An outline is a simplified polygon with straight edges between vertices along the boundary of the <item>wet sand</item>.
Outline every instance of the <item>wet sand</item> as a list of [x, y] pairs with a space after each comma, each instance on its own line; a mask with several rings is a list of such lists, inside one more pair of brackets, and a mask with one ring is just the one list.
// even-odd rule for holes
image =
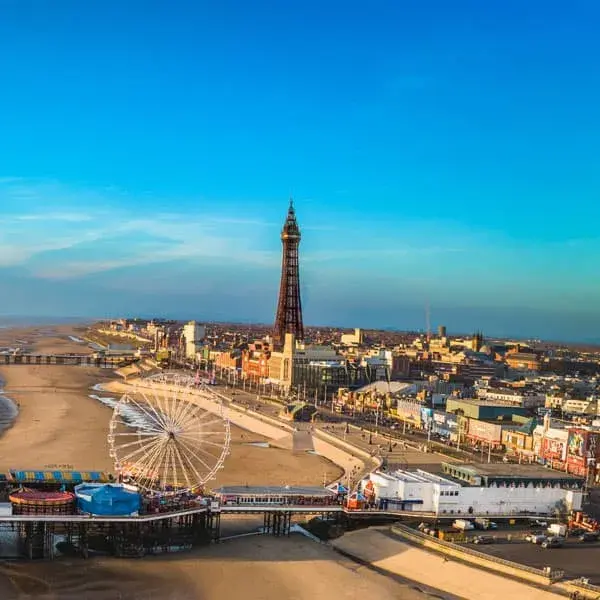
[[189, 554], [167, 557], [151, 557], [140, 560], [103, 559], [33, 563], [21, 563], [0, 567], [0, 600], [9, 600], [28, 596], [39, 600], [107, 600], [119, 598], [123, 600], [247, 600], [343, 600], [373, 598], [380, 600], [427, 600], [426, 596], [404, 583], [399, 583], [376, 573], [341, 556], [325, 545], [317, 544], [297, 534], [288, 538], [260, 537], [243, 538], [204, 548]]

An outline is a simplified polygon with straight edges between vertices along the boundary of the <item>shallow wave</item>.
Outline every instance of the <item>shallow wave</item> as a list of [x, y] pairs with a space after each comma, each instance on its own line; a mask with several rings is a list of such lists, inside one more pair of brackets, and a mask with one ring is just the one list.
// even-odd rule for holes
[[0, 431], [10, 427], [18, 415], [18, 406], [12, 399], [5, 395], [5, 393], [2, 388], [2, 382], [0, 379]]
[[[126, 404], [122, 405], [120, 410], [122, 419], [127, 426], [138, 429], [146, 429], [152, 427], [154, 423], [150, 420], [148, 418], [143, 411], [133, 406], [132, 406]], [[100, 402], [113, 409], [121, 403], [118, 399], [111, 397], [104, 397], [93, 394], [89, 394], [90, 398]]]

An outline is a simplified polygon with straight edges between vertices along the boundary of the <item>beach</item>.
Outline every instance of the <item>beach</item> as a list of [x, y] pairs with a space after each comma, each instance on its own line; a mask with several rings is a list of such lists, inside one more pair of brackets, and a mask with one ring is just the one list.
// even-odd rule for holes
[[[387, 576], [342, 556], [327, 545], [314, 542], [298, 534], [289, 537], [255, 536], [233, 539], [186, 553], [132, 560], [98, 557], [89, 560], [64, 558], [52, 561], [0, 563], [0, 600], [28, 597], [39, 599], [98, 599], [221, 600], [225, 598], [251, 600], [315, 600], [333, 598], [341, 600], [365, 598], [418, 600], [429, 597], [415, 584], [400, 577]], [[0, 367], [6, 394], [18, 404], [19, 413], [10, 427], [0, 434], [0, 473], [9, 469], [64, 469], [113, 471], [107, 440], [112, 408], [89, 396], [118, 398], [118, 377], [112, 370], [76, 366], [12, 365]], [[269, 438], [232, 424], [231, 453], [212, 485], [321, 485], [342, 476], [343, 469], [317, 454], [293, 449], [294, 445], [265, 443]], [[71, 339], [82, 334], [68, 326], [0, 331], [0, 346], [26, 345], [29, 351], [41, 353], [64, 352], [89, 353], [88, 347]], [[222, 533], [227, 536], [256, 530], [262, 520], [254, 517], [223, 519]], [[344, 536], [354, 550], [358, 539]], [[340, 465], [349, 458], [337, 449]], [[454, 599], [452, 594], [436, 593], [437, 598]], [[370, 548], [373, 543], [360, 541], [358, 548]], [[100, 383], [105, 389], [93, 388]]]
[[[189, 553], [133, 561], [110, 558], [74, 559], [34, 562], [23, 561], [0, 564], [0, 600], [24, 597], [103, 600], [108, 598], [203, 599], [242, 598], [246, 600], [313, 599], [334, 597], [342, 599], [372, 596], [384, 600], [401, 597], [410, 600], [418, 598], [410, 589], [343, 558], [326, 546], [293, 533], [288, 539], [263, 536], [241, 538], [194, 550]], [[112, 409], [90, 395], [108, 397], [112, 392], [93, 390], [97, 383], [107, 385], [118, 378], [111, 370], [71, 366], [14, 365], [0, 367], [6, 394], [18, 404], [19, 413], [12, 425], [0, 435], [0, 473], [10, 468], [25, 469], [61, 468], [112, 471], [113, 465], [108, 453], [107, 435]], [[232, 425], [231, 453], [213, 485], [239, 484], [258, 485], [322, 485], [323, 480], [334, 480], [342, 474], [342, 469], [320, 456], [283, 447], [261, 447], [248, 444], [267, 441], [266, 437]], [[66, 352], [89, 353], [87, 346], [69, 339], [82, 335], [70, 326], [0, 330], [0, 346], [21, 346], [38, 353]], [[241, 518], [240, 523], [228, 522], [223, 524], [224, 535], [255, 528], [258, 522]]]
[[327, 600], [356, 600], [367, 598], [382, 600], [427, 600], [427, 596], [411, 588], [412, 584], [395, 581], [341, 556], [325, 545], [315, 543], [299, 535], [293, 535], [288, 538], [277, 538], [266, 536], [243, 538], [199, 549], [192, 553], [167, 557], [151, 557], [140, 560], [96, 559], [89, 561], [62, 561], [0, 565], [0, 600], [12, 600], [27, 597], [39, 600], [187, 600]]
[[[89, 396], [119, 397], [111, 393], [94, 390], [96, 384], [106, 385], [119, 378], [112, 370], [90, 367], [47, 365], [12, 365], [0, 367], [0, 376], [4, 381], [4, 393], [18, 405], [19, 414], [10, 427], [0, 435], [0, 472], [10, 469], [42, 469], [59, 468], [113, 472], [113, 462], [110, 457], [107, 439], [112, 408]], [[212, 488], [222, 485], [321, 485], [342, 475], [342, 469], [320, 456], [277, 447], [258, 447], [250, 444], [268, 441], [265, 437], [232, 425], [231, 453], [226, 460], [225, 467], [211, 483]], [[87, 345], [75, 342], [70, 338], [80, 336], [82, 332], [65, 325], [57, 327], [37, 327], [22, 329], [0, 330], [0, 346], [14, 347], [23, 342], [30, 351], [40, 353], [91, 353]]]

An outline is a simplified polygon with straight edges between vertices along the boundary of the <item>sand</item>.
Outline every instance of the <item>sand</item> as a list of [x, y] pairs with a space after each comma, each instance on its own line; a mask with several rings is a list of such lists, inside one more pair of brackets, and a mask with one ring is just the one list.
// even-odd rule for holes
[[243, 538], [204, 548], [189, 554], [166, 557], [149, 557], [142, 560], [97, 559], [90, 561], [59, 561], [52, 563], [21, 563], [0, 567], [0, 600], [10, 600], [26, 596], [38, 599], [91, 600], [122, 599], [191, 600], [342, 600], [373, 598], [380, 600], [424, 600], [428, 598], [408, 585], [396, 582], [342, 557], [327, 546], [318, 544], [297, 535], [286, 538], [277, 538], [266, 536]]
[[[106, 558], [30, 562], [0, 563], [0, 600], [26, 597], [40, 599], [120, 599], [201, 600], [281, 600], [360, 599], [365, 598], [414, 600], [426, 598], [422, 585], [402, 582], [346, 559], [325, 545], [292, 534], [289, 538], [247, 537], [197, 549], [190, 553], [133, 560]], [[20, 414], [12, 427], [0, 436], [0, 472], [9, 468], [32, 469], [60, 465], [64, 468], [112, 470], [112, 463], [108, 455], [107, 434], [112, 409], [89, 397], [92, 385], [113, 378], [111, 371], [85, 367], [14, 365], [0, 368], [6, 391], [20, 404]], [[541, 598], [534, 589], [458, 564], [442, 565], [442, 559], [424, 551], [384, 539], [381, 533], [368, 531], [344, 536], [339, 543], [374, 561], [377, 567], [451, 591], [454, 595], [435, 592], [437, 598], [481, 598], [514, 597]], [[340, 475], [341, 469], [319, 456], [277, 448], [259, 448], [246, 445], [266, 438], [234, 426], [231, 455], [215, 484], [316, 485]], [[27, 330], [3, 330], [0, 335], [0, 345], [14, 346], [17, 337], [36, 352], [85, 352], [85, 345], [68, 340], [74, 329], [62, 326], [54, 328], [31, 328]], [[237, 533], [240, 529], [253, 530], [253, 522], [224, 522], [224, 533]], [[491, 589], [502, 594], [487, 597], [481, 590], [490, 589], [490, 577], [500, 580]]]
[[494, 574], [451, 560], [446, 561], [440, 554], [427, 551], [403, 542], [389, 535], [388, 528], [370, 528], [370, 529], [349, 533], [334, 541], [333, 546], [369, 562], [374, 566], [392, 574], [422, 582], [437, 589], [467, 600], [496, 600], [500, 598], [521, 598], [529, 600], [547, 600], [558, 599], [562, 596], [505, 577], [499, 574]]
[[[12, 365], [0, 367], [0, 376], [5, 382], [5, 393], [19, 404], [19, 414], [12, 427], [0, 435], [0, 472], [13, 468], [24, 469], [64, 468], [113, 472], [113, 462], [109, 455], [107, 438], [112, 409], [89, 396], [93, 394], [109, 396], [92, 390], [93, 384], [111, 382], [116, 376], [111, 370], [88, 367], [45, 365]], [[233, 426], [232, 431], [231, 452], [225, 463], [225, 467], [211, 483], [212, 487], [237, 484], [258, 485], [317, 485], [336, 479], [343, 471], [331, 462], [317, 455], [277, 448], [264, 448], [247, 445], [253, 442], [264, 442], [267, 438]], [[87, 352], [87, 346], [69, 340], [69, 335], [80, 336], [81, 332], [67, 326], [54, 328], [38, 328], [2, 330], [0, 334], [0, 345], [15, 346], [18, 340], [25, 341], [33, 352]]]

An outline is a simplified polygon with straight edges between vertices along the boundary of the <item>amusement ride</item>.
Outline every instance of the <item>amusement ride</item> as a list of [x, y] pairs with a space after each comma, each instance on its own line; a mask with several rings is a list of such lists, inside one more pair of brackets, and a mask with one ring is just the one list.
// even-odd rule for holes
[[140, 380], [132, 389], [124, 394], [115, 406], [109, 428], [108, 440], [110, 452], [115, 464], [115, 469], [122, 481], [131, 483], [150, 495], [163, 496], [203, 491], [205, 486], [223, 466], [229, 452], [230, 440], [230, 425], [221, 398], [207, 387], [185, 374], [169, 372], [164, 372]]

